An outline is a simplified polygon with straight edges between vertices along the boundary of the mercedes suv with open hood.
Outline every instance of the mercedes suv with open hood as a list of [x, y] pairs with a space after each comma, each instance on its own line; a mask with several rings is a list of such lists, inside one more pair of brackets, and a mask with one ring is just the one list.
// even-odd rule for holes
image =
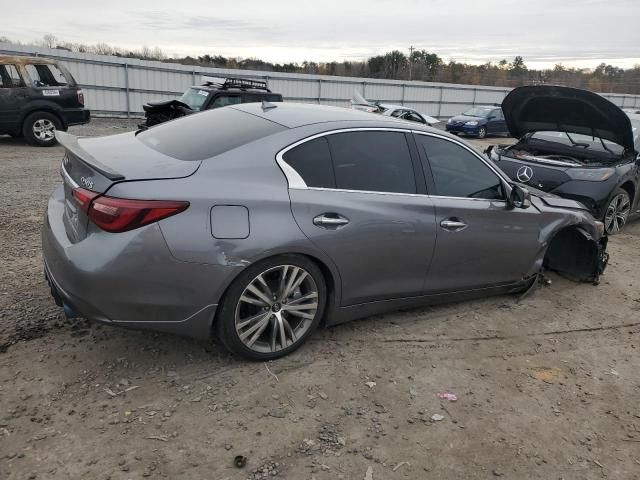
[[623, 110], [597, 93], [567, 87], [543, 85], [519, 87], [513, 90], [505, 97], [502, 106], [509, 131], [519, 141], [513, 145], [500, 145], [489, 147], [486, 153], [511, 179], [537, 189], [581, 202], [597, 218], [602, 220], [609, 235], [618, 233], [639, 207], [640, 165], [638, 128]]

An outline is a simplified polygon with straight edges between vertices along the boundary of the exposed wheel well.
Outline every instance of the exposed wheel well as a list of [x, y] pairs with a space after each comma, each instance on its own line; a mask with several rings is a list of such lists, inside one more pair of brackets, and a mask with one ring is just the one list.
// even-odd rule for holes
[[598, 275], [599, 249], [598, 245], [588, 233], [576, 226], [571, 226], [558, 231], [550, 242], [544, 257], [543, 264], [544, 268], [555, 271], [572, 279], [583, 281], [594, 281]]
[[633, 204], [635, 196], [635, 187], [633, 183], [634, 182], [628, 181], [619, 187], [626, 191], [629, 195], [630, 196], [631, 204]]

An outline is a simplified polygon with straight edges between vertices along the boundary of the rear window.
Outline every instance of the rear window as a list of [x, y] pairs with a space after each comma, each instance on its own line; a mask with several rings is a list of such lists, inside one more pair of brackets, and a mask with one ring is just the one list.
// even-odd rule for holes
[[68, 81], [61, 69], [55, 65], [41, 64], [27, 64], [26, 68], [34, 87], [43, 87], [66, 86]]
[[286, 127], [262, 118], [230, 108], [221, 108], [190, 115], [177, 120], [161, 124], [139, 133], [136, 137], [147, 146], [161, 153], [180, 160], [189, 161], [198, 161], [215, 156], [261, 138], [283, 131]]

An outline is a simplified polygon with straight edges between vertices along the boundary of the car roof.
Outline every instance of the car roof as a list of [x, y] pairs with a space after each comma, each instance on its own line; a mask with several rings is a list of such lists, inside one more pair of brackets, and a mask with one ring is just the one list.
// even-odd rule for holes
[[275, 107], [262, 110], [262, 103], [247, 103], [235, 105], [228, 107], [243, 111], [277, 123], [289, 128], [295, 128], [312, 124], [332, 122], [369, 122], [378, 123], [382, 126], [388, 126], [389, 123], [396, 124], [400, 123], [405, 129], [407, 125], [416, 126], [414, 122], [406, 122], [389, 116], [376, 115], [358, 110], [346, 108], [312, 104], [275, 102], [270, 104]]
[[46, 58], [42, 57], [18, 56], [10, 55], [0, 55], [0, 64], [18, 64], [22, 65], [27, 64], [50, 64], [54, 65], [58, 63], [51, 59]]

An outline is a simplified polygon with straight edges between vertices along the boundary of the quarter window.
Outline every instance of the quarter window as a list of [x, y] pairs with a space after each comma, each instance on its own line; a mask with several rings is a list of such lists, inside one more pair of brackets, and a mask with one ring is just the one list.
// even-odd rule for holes
[[307, 186], [321, 188], [334, 188], [336, 186], [328, 143], [325, 137], [321, 137], [304, 143], [290, 150], [283, 155], [283, 158], [286, 163], [296, 170], [298, 174], [302, 177]]
[[503, 186], [500, 179], [484, 162], [464, 148], [450, 141], [434, 137], [422, 135], [416, 135], [416, 139], [420, 148], [423, 148], [428, 160], [423, 166], [428, 175], [429, 167], [435, 184], [436, 195], [454, 197], [494, 199], [504, 200]]
[[342, 189], [381, 192], [406, 193], [416, 193], [416, 185], [412, 162], [407, 142], [404, 133], [384, 131], [360, 131], [335, 134], [327, 136], [331, 150], [337, 188]]
[[0, 65], [0, 88], [8, 88], [23, 87], [24, 84], [19, 74], [15, 65], [7, 64], [9, 65]]

